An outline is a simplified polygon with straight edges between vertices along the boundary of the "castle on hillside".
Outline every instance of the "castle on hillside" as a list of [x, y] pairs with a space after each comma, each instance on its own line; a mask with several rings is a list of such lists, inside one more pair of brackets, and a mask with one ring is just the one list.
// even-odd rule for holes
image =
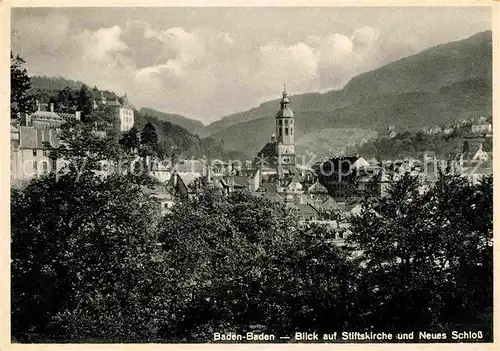
[[281, 176], [295, 173], [296, 159], [294, 140], [295, 127], [294, 122], [294, 114], [290, 106], [290, 101], [285, 85], [280, 103], [280, 107], [275, 116], [275, 133], [272, 134], [269, 142], [263, 147], [254, 160], [254, 168], [260, 169], [262, 174], [271, 174], [276, 173]]
[[119, 99], [108, 101], [105, 97], [103, 92], [101, 90], [101, 97], [97, 102], [94, 98], [93, 103], [93, 109], [95, 110], [99, 108], [99, 106], [108, 106], [113, 108], [115, 114], [119, 121], [119, 128], [120, 132], [126, 132], [131, 129], [134, 125], [134, 108], [132, 104], [128, 100], [126, 92], [125, 95]]

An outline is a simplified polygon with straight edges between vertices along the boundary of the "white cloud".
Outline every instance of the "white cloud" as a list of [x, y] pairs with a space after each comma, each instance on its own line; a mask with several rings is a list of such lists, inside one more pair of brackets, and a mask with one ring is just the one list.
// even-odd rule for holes
[[271, 96], [279, 94], [283, 83], [288, 83], [289, 86], [304, 89], [312, 88], [317, 77], [317, 61], [315, 53], [310, 47], [303, 43], [299, 43], [291, 46], [285, 46], [280, 43], [271, 43], [259, 48], [258, 64], [253, 73], [249, 82], [252, 86], [253, 90], [262, 94], [262, 96]]
[[[323, 37], [307, 36], [290, 45], [279, 41], [269, 42], [253, 47], [247, 47], [238, 35], [234, 36], [228, 32], [199, 27], [189, 29], [178, 27], [162, 29], [142, 20], [130, 21], [120, 25], [90, 29], [72, 33], [68, 18], [62, 15], [53, 14], [46, 17], [16, 23], [23, 37], [32, 40], [28, 43], [20, 41], [16, 43], [20, 53], [28, 56], [30, 74], [60, 75], [72, 79], [78, 79], [101, 88], [113, 90], [120, 94], [127, 93], [132, 103], [138, 106], [146, 106], [189, 116], [208, 122], [227, 114], [252, 107], [267, 99], [279, 97], [284, 82], [288, 84], [289, 93], [294, 94], [340, 87], [363, 68], [365, 62], [370, 60], [370, 52], [366, 51], [366, 47], [376, 47], [378, 32], [372, 27], [361, 27], [349, 35], [332, 33]], [[33, 57], [35, 52], [42, 53], [41, 57]], [[53, 62], [45, 60], [49, 56]]]
[[104, 60], [108, 58], [108, 55], [114, 52], [120, 52], [127, 51], [128, 47], [121, 39], [122, 30], [119, 26], [115, 26], [108, 28], [101, 28], [94, 32], [87, 30], [73, 36], [72, 39], [76, 42], [80, 43], [82, 50], [82, 54], [86, 59]]

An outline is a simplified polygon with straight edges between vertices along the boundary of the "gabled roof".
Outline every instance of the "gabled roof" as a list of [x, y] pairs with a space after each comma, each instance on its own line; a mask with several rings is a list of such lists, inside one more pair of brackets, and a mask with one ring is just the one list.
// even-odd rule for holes
[[343, 208], [336, 200], [330, 197], [318, 206], [320, 207], [320, 208], [328, 210], [339, 210]]
[[[276, 147], [277, 142], [268, 142], [261, 150], [258, 154], [258, 156], [262, 158], [265, 157], [272, 157], [277, 156]], [[273, 162], [272, 158], [267, 160], [264, 160], [268, 163], [269, 163]]]
[[268, 199], [269, 200], [275, 202], [283, 202], [283, 197], [280, 195], [276, 193], [268, 192], [259, 192], [257, 194]]
[[116, 100], [112, 100], [107, 102], [106, 105], [112, 107], [122, 107], [122, 105], [118, 100], [117, 98]]
[[299, 216], [308, 217], [315, 217], [319, 215], [318, 211], [310, 204], [298, 204], [294, 205], [294, 211], [298, 212]]
[[156, 184], [155, 185], [149, 186], [141, 186], [142, 191], [147, 195], [157, 198], [162, 199], [171, 199], [172, 197], [171, 193], [168, 190], [164, 185]]
[[328, 190], [322, 184], [317, 181], [315, 183], [310, 186], [307, 190], [308, 193], [319, 194], [327, 194], [328, 192]]

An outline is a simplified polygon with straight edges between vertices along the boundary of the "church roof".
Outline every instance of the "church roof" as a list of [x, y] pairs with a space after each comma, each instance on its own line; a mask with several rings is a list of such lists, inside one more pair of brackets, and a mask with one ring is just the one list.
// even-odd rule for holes
[[255, 163], [259, 168], [260, 166], [265, 167], [270, 165], [274, 165], [277, 161], [277, 159], [276, 142], [268, 142], [261, 150], [258, 154], [256, 160], [255, 158]]
[[289, 118], [294, 117], [294, 113], [293, 112], [289, 107], [285, 107], [285, 108], [279, 110], [276, 114], [276, 118], [280, 118], [284, 117]]

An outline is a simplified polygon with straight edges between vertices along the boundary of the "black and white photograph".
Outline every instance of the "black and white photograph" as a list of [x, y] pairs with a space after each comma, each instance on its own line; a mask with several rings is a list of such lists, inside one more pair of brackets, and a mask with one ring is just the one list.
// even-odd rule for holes
[[494, 264], [493, 259], [493, 72], [495, 32], [491, 16], [500, 4], [491, 2], [458, 6], [404, 5], [383, 6], [353, 5], [229, 7], [183, 6], [129, 7], [10, 7], [8, 32], [10, 57], [10, 118], [10, 160], [10, 187], [3, 196], [10, 211], [8, 300], [11, 344], [240, 344], [247, 343], [304, 344], [493, 343]]

